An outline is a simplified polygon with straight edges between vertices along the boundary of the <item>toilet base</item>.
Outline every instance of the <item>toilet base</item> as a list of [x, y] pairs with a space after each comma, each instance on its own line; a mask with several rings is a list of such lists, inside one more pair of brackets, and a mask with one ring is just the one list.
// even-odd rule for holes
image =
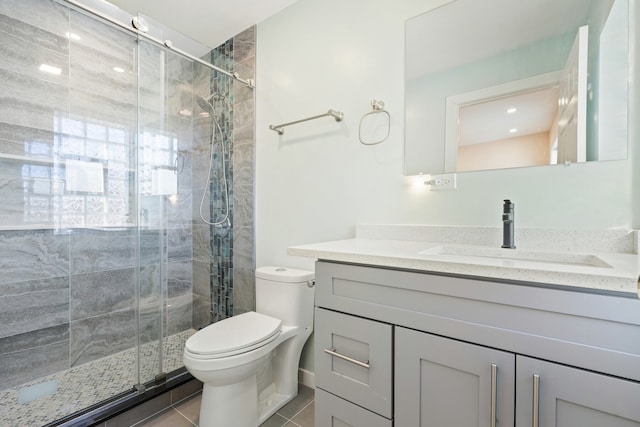
[[269, 417], [275, 413], [287, 403], [293, 399], [298, 394], [280, 394], [276, 392], [275, 384], [272, 384], [261, 392], [258, 398], [258, 423], [260, 424], [266, 421]]
[[[207, 403], [201, 405], [199, 426], [204, 427], [236, 427], [259, 426], [286, 404], [292, 400], [297, 394], [285, 395], [277, 393], [273, 385], [258, 395], [256, 376], [253, 375], [242, 382], [225, 386], [214, 386], [203, 384], [202, 401]], [[258, 404], [250, 404], [254, 401]]]
[[237, 427], [258, 426], [257, 389], [257, 383], [255, 374], [242, 381], [237, 383], [221, 386], [216, 386], [203, 384], [199, 427]]

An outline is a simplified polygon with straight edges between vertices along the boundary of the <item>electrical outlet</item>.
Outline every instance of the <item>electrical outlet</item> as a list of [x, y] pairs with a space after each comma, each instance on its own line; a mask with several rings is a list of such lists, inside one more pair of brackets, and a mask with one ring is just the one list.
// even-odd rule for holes
[[430, 191], [448, 191], [456, 189], [456, 173], [450, 174], [431, 175], [431, 182]]

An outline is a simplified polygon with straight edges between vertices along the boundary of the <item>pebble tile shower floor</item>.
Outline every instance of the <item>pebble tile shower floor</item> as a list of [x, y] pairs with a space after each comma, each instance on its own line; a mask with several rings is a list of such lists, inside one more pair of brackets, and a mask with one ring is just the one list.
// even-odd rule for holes
[[[134, 372], [137, 351], [133, 348], [128, 350], [84, 364], [74, 368], [38, 379], [10, 389], [0, 391], [0, 427], [11, 427], [40, 426], [51, 422], [109, 398], [133, 387], [132, 378], [136, 377]], [[196, 330], [187, 330], [164, 339], [164, 371], [170, 372], [183, 366], [182, 357], [185, 342]], [[21, 389], [38, 384], [57, 381], [58, 392], [50, 396], [39, 398], [23, 404], [18, 402]], [[145, 344], [139, 350], [144, 361], [154, 356], [157, 360], [157, 345]], [[143, 378], [154, 378], [156, 364], [143, 365], [141, 374]]]

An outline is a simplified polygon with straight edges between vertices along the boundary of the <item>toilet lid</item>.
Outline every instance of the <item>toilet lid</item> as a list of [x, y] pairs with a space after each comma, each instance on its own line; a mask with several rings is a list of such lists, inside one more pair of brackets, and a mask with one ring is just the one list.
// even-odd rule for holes
[[186, 341], [186, 349], [192, 353], [214, 357], [230, 356], [258, 347], [276, 337], [280, 333], [281, 320], [255, 312], [247, 312], [218, 322], [210, 325], [197, 332]]

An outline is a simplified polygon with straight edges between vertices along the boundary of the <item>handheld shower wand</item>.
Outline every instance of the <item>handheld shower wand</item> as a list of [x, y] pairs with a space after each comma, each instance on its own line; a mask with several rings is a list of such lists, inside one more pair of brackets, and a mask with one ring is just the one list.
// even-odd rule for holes
[[[225, 159], [226, 155], [223, 132], [216, 118], [214, 107], [208, 100], [196, 95], [195, 97], [198, 104], [202, 109], [210, 115], [212, 120], [211, 125], [210, 158], [209, 167], [205, 186], [199, 208], [199, 214], [204, 223], [217, 227], [226, 227], [230, 226], [229, 211], [229, 190], [228, 186], [226, 164]], [[219, 221], [211, 221], [206, 219], [202, 212], [207, 192], [207, 187], [211, 180], [214, 159], [215, 139], [215, 129], [217, 129], [220, 137], [220, 143], [222, 155], [221, 157], [223, 178], [222, 183], [224, 189], [225, 209], [224, 217]], [[208, 99], [212, 100], [217, 95], [215, 94]]]
[[215, 122], [215, 112], [213, 107], [211, 103], [203, 98], [199, 96], [195, 96], [197, 102], [201, 109], [202, 109], [206, 112], [211, 115], [212, 118]]

